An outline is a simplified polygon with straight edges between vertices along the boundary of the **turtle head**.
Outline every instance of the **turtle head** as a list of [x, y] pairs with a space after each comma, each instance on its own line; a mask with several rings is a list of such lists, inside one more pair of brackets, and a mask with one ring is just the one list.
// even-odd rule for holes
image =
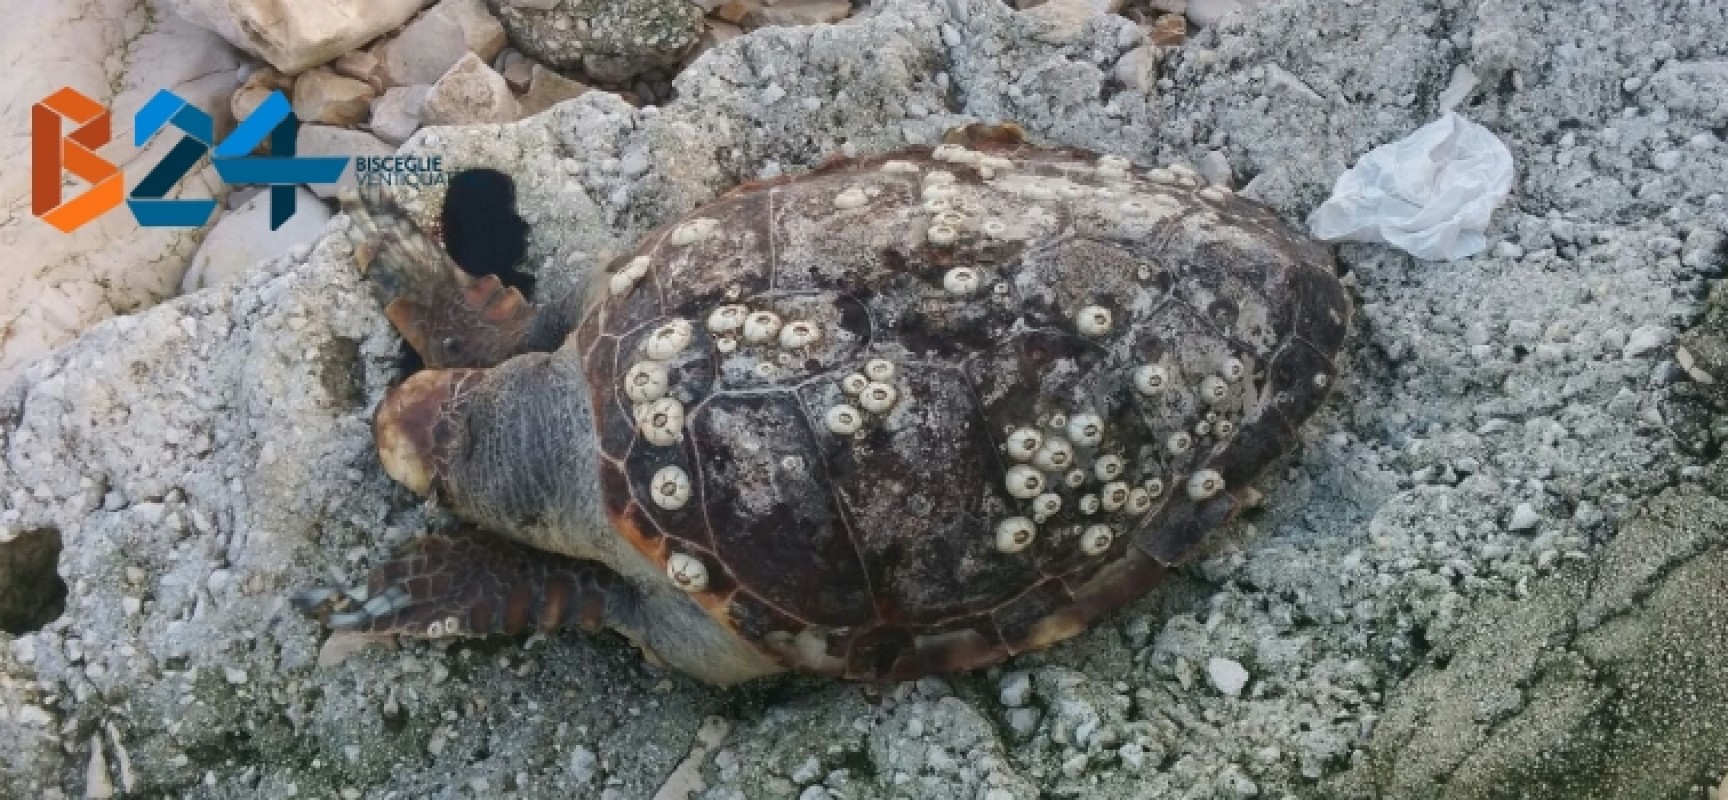
[[451, 455], [464, 435], [458, 406], [462, 388], [480, 377], [482, 370], [455, 369], [451, 370], [425, 370], [417, 373], [388, 393], [378, 408], [372, 424], [382, 466], [391, 477], [419, 495], [426, 496], [446, 477]]

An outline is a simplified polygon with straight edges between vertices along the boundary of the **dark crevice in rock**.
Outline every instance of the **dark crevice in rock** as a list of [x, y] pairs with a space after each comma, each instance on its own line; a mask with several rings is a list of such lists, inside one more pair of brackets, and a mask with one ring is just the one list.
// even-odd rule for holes
[[24, 533], [12, 542], [0, 544], [0, 630], [15, 636], [38, 631], [59, 617], [64, 609], [68, 588], [56, 569], [62, 546], [62, 537], [57, 529], [41, 529]]

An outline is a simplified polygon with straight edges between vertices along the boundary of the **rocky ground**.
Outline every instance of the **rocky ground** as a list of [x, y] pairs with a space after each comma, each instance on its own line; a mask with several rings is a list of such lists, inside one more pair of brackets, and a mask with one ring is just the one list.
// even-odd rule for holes
[[[718, 692], [651, 668], [614, 637], [555, 636], [520, 642], [412, 643], [319, 666], [322, 633], [285, 604], [294, 587], [349, 581], [435, 517], [379, 471], [366, 421], [393, 373], [397, 341], [356, 280], [338, 235], [294, 248], [226, 283], [105, 323], [25, 369], [0, 404], [0, 797], [372, 797], [1223, 798], [1728, 798], [1728, 625], [1728, 464], [1717, 457], [1728, 428], [1728, 294], [1709, 288], [1722, 269], [1728, 200], [1728, 7], [1703, 0], [1424, 0], [1263, 2], [1161, 50], [1137, 22], [1081, 0], [1014, 10], [994, 0], [885, 0], [837, 26], [771, 27], [716, 45], [675, 79], [670, 104], [639, 105], [596, 91], [516, 123], [422, 129], [406, 147], [516, 174], [541, 284], [555, 292], [647, 230], [741, 180], [799, 170], [831, 154], [931, 141], [956, 122], [1015, 118], [1038, 140], [1120, 153], [1143, 165], [1187, 162], [1300, 221], [1355, 158], [1454, 107], [1507, 141], [1520, 175], [1480, 257], [1430, 264], [1373, 244], [1339, 248], [1359, 305], [1345, 380], [1300, 447], [1259, 481], [1266, 504], [1175, 580], [1073, 642], [987, 672], [874, 688], [790, 677]], [[41, 575], [51, 563], [65, 582], [64, 598]]]

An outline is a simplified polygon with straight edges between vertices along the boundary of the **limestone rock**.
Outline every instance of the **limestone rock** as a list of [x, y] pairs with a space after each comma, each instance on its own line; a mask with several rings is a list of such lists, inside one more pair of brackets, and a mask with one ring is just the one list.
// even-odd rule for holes
[[176, 15], [220, 35], [235, 46], [262, 59], [286, 74], [295, 74], [333, 59], [403, 25], [420, 8], [424, 0], [308, 0], [288, 4], [275, 0], [165, 0]]
[[375, 92], [381, 92], [385, 87], [382, 64], [376, 55], [366, 50], [356, 50], [344, 54], [330, 65], [337, 74], [365, 83], [373, 88]]
[[755, 5], [742, 16], [740, 23], [744, 30], [753, 30], [764, 27], [809, 25], [838, 22], [850, 16], [853, 10], [849, 0], [783, 0], [772, 5]]
[[565, 77], [539, 64], [534, 64], [531, 68], [531, 75], [528, 88], [520, 98], [521, 114], [525, 116], [539, 113], [556, 104], [579, 96], [589, 89], [583, 84]]
[[582, 68], [598, 81], [622, 83], [645, 71], [673, 65], [698, 41], [703, 29], [703, 8], [687, 0], [565, 0], [555, 3], [486, 0], [509, 33], [511, 42], [521, 51], [545, 65], [568, 73]]
[[294, 113], [304, 123], [318, 123], [342, 126], [352, 126], [365, 120], [369, 112], [370, 101], [377, 95], [371, 86], [361, 81], [339, 75], [329, 68], [320, 67], [299, 75], [294, 84], [292, 102]]
[[421, 125], [425, 102], [431, 86], [392, 87], [372, 103], [370, 128], [375, 136], [390, 145], [399, 145], [407, 140]]
[[[110, 108], [114, 136], [98, 153], [125, 173], [131, 186], [181, 139], [170, 130], [139, 149], [132, 145], [130, 119], [158, 90], [169, 89], [213, 116], [219, 136], [234, 125], [229, 100], [235, 90], [243, 57], [219, 38], [141, 0], [104, 0], [94, 3], [33, 2], [28, 13], [11, 14], [0, 30], [0, 53], [7, 53], [7, 79], [0, 86], [0, 107], [13, 111], [0, 116], [0, 141], [8, 142], [9, 168], [0, 171], [0, 204], [7, 220], [0, 226], [0, 252], [5, 254], [5, 267], [0, 269], [0, 384], [10, 380], [21, 365], [69, 341], [73, 336], [102, 319], [147, 307], [173, 294], [202, 232], [197, 228], [141, 228], [122, 206], [67, 234], [32, 216], [28, 147], [31, 105], [64, 86], [78, 91]], [[207, 165], [195, 169], [175, 187], [189, 196], [224, 197], [227, 191]], [[64, 198], [70, 199], [83, 191], [81, 182], [73, 181]], [[43, 52], [50, 42], [55, 56]]]
[[500, 53], [493, 63], [493, 68], [505, 78], [512, 91], [519, 93], [527, 91], [532, 79], [532, 74], [536, 62], [517, 51], [507, 48]]
[[475, 54], [467, 53], [427, 91], [421, 122], [428, 125], [466, 124], [513, 121], [521, 115], [521, 108], [504, 79]]
[[303, 187], [296, 187], [296, 211], [276, 231], [270, 230], [270, 192], [260, 192], [237, 210], [224, 214], [219, 218], [194, 255], [181, 287], [182, 293], [240, 282], [258, 263], [282, 256], [297, 246], [309, 246], [321, 236], [331, 214], [318, 197]]
[[246, 79], [232, 94], [229, 107], [234, 119], [242, 119], [249, 116], [273, 91], [291, 92], [293, 79], [283, 75], [274, 68], [266, 65], [251, 72]]
[[315, 184], [307, 187], [318, 197], [327, 199], [335, 197], [344, 189], [356, 186], [356, 169], [352, 161], [354, 157], [391, 155], [395, 152], [395, 146], [380, 140], [377, 136], [362, 131], [325, 125], [304, 125], [299, 129], [297, 141], [297, 153], [302, 156], [341, 156], [351, 160], [338, 182], [333, 184]]
[[506, 31], [481, 0], [441, 0], [402, 29], [396, 37], [381, 46], [379, 55], [385, 80], [391, 87], [436, 83], [465, 53], [473, 53], [487, 63], [497, 56], [506, 44]]

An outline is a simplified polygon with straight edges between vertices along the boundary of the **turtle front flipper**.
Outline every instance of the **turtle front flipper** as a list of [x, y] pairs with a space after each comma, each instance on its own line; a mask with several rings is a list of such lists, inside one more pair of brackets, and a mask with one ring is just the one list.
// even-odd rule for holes
[[476, 636], [578, 628], [592, 632], [604, 625], [632, 618], [638, 599], [636, 591], [610, 568], [596, 561], [580, 560], [536, 550], [468, 527], [420, 537], [372, 572], [364, 588], [347, 590], [325, 587], [302, 591], [292, 601], [301, 612], [320, 618], [336, 631], [428, 637]]
[[398, 206], [373, 187], [359, 193], [351, 191], [342, 198], [343, 209], [353, 221], [352, 238], [356, 263], [394, 326], [429, 368], [490, 367], [527, 349], [539, 309], [514, 288], [505, 286], [496, 275], [470, 276]]

